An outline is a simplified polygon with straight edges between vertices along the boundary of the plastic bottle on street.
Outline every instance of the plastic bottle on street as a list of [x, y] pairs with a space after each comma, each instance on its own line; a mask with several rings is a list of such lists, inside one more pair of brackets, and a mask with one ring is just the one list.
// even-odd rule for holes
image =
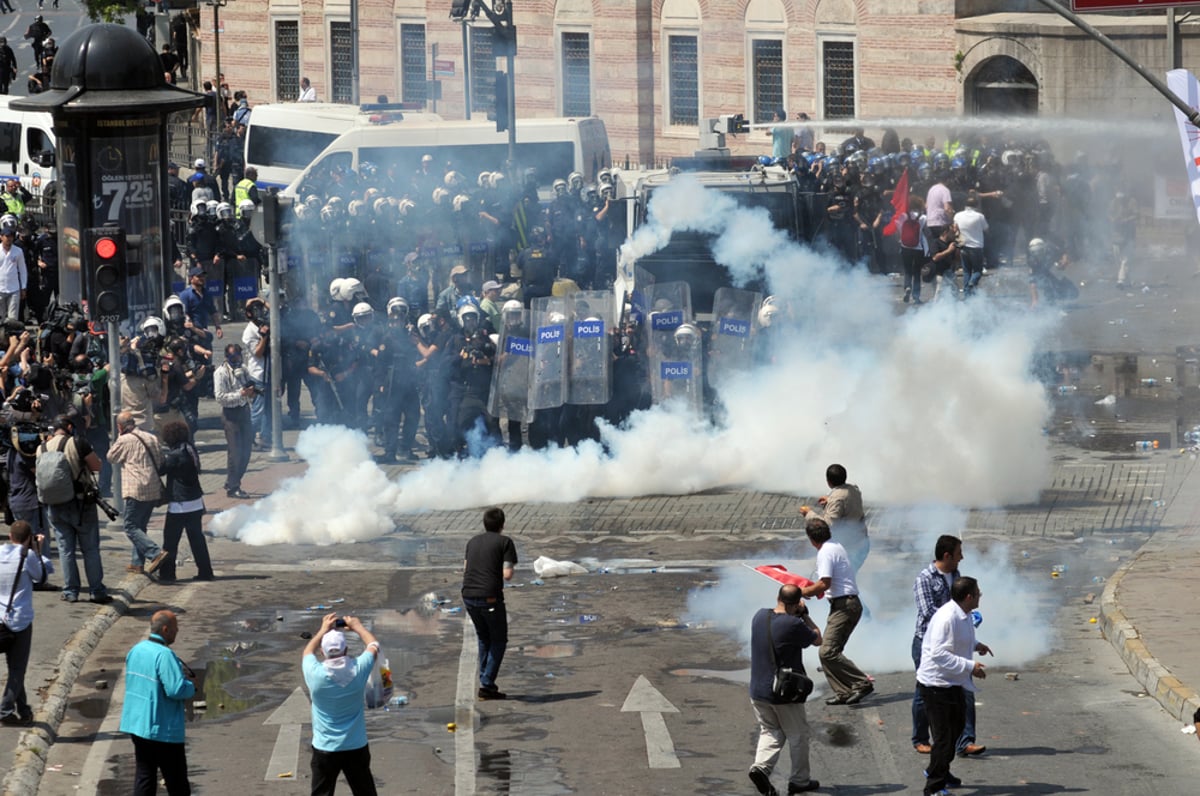
[[1133, 444], [1134, 449], [1138, 451], [1148, 451], [1157, 450], [1159, 444], [1157, 440], [1141, 440], [1134, 443]]
[[1059, 395], [1067, 395], [1076, 392], [1078, 389], [1078, 387], [1074, 385], [1062, 385], [1064, 386], [1059, 386], [1057, 390]]
[[1150, 388], [1157, 387], [1159, 383], [1156, 378], [1144, 378], [1140, 380], [1141, 386]]

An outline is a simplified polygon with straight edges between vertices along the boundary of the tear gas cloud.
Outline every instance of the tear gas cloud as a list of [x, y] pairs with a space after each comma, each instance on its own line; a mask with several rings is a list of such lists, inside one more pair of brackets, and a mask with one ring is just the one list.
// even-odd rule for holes
[[1037, 341], [1048, 329], [1046, 317], [981, 299], [932, 303], [897, 317], [891, 285], [793, 241], [772, 227], [764, 211], [739, 207], [731, 198], [683, 177], [654, 193], [649, 220], [621, 249], [622, 264], [662, 248], [674, 232], [693, 229], [714, 235], [713, 256], [731, 270], [738, 285], [764, 274], [772, 293], [789, 301], [791, 334], [780, 335], [774, 364], [743, 372], [720, 387], [725, 419], [719, 427], [668, 404], [634, 415], [624, 428], [602, 427], [602, 443], [538, 452], [494, 449], [477, 459], [460, 462], [432, 461], [390, 483], [371, 461], [363, 436], [321, 427], [302, 433], [298, 452], [311, 463], [307, 475], [287, 483], [266, 500], [218, 517], [216, 531], [251, 543], [363, 541], [390, 531], [394, 515], [429, 510], [452, 510], [508, 502], [571, 502], [582, 498], [687, 493], [723, 486], [809, 494], [824, 492], [823, 471], [830, 461], [842, 462], [873, 503], [989, 506], [1035, 499], [1048, 471], [1047, 441], [1041, 433], [1050, 408], [1043, 388], [1029, 372]]
[[[862, 620], [847, 646], [847, 655], [869, 674], [912, 670], [911, 643], [915, 629], [916, 611], [913, 584], [918, 573], [931, 563], [937, 537], [945, 533], [964, 539], [964, 558], [959, 571], [979, 580], [983, 596], [980, 607], [985, 622], [977, 629], [977, 639], [992, 648], [995, 657], [980, 658], [988, 666], [1022, 666], [1051, 650], [1051, 616], [1054, 607], [1043, 584], [1021, 575], [1010, 561], [1008, 545], [974, 540], [962, 530], [968, 517], [963, 509], [931, 505], [886, 510], [871, 517], [873, 551], [858, 576], [859, 590], [870, 616]], [[684, 620], [703, 623], [735, 640], [749, 660], [750, 618], [759, 608], [774, 607], [779, 584], [743, 565], [721, 568], [716, 586], [691, 592]], [[774, 552], [780, 559], [758, 558], [752, 564], [781, 563], [789, 570], [815, 580], [815, 550], [799, 530], [800, 541], [778, 546]], [[826, 599], [807, 601], [814, 622], [823, 629], [828, 610]], [[825, 679], [816, 674], [817, 656], [815, 649], [805, 655], [806, 667], [820, 687]]]

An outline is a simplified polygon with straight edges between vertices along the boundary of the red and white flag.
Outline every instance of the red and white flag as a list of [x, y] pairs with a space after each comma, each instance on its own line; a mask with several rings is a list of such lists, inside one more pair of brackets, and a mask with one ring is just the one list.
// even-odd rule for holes
[[[790, 572], [782, 564], [768, 564], [750, 567], [755, 571], [779, 583], [786, 585], [794, 585], [802, 588], [812, 586], [814, 582], [803, 576]], [[818, 598], [824, 598], [822, 593]]]
[[907, 216], [909, 191], [908, 182], [908, 169], [906, 168], [897, 182], [891, 198], [891, 204], [895, 211], [892, 218], [882, 231], [883, 235], [889, 236], [897, 234], [900, 230], [900, 225]]

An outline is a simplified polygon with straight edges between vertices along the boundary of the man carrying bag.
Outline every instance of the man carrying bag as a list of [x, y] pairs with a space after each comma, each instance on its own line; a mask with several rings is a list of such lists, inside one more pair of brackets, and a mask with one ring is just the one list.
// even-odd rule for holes
[[809, 777], [809, 734], [804, 703], [812, 689], [812, 683], [805, 674], [802, 661], [802, 648], [821, 644], [821, 632], [809, 616], [797, 586], [785, 585], [780, 588], [775, 608], [761, 608], [752, 618], [750, 697], [760, 731], [754, 763], [748, 772], [750, 778], [762, 796], [777, 796], [778, 792], [771, 783], [770, 776], [786, 741], [790, 749], [791, 769], [787, 793], [792, 794], [817, 790], [819, 782]]
[[0, 547], [0, 608], [0, 650], [6, 657], [8, 676], [0, 703], [0, 724], [26, 726], [32, 723], [33, 713], [26, 696], [24, 680], [31, 649], [32, 625], [34, 614], [32, 596], [34, 584], [45, 582], [47, 572], [52, 570], [51, 562], [40, 554], [40, 547], [43, 537], [34, 535], [28, 522], [18, 520], [10, 526], [10, 543]]

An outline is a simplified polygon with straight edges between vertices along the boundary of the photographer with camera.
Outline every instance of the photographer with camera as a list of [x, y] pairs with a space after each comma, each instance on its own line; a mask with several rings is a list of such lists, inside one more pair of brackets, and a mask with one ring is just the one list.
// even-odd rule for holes
[[244, 311], [247, 322], [241, 341], [247, 354], [245, 366], [246, 372], [256, 391], [251, 401], [251, 421], [255, 437], [253, 445], [260, 450], [269, 450], [272, 424], [269, 382], [269, 306], [263, 299], [256, 297], [246, 301]]
[[134, 417], [138, 427], [152, 434], [155, 433], [154, 407], [165, 402], [167, 395], [169, 368], [163, 371], [160, 361], [161, 349], [165, 341], [165, 323], [154, 315], [143, 319], [141, 326], [142, 334], [129, 342], [127, 349], [122, 351], [121, 407]]
[[[64, 460], [69, 469], [72, 496], [62, 502], [48, 503], [47, 508], [49, 523], [57, 536], [59, 549], [59, 559], [64, 581], [61, 598], [65, 602], [77, 602], [81, 584], [75, 555], [77, 548], [82, 555], [92, 603], [107, 604], [113, 602], [103, 582], [103, 568], [100, 553], [99, 525], [97, 507], [104, 507], [112, 520], [115, 516], [102, 501], [94, 478], [101, 469], [101, 460], [85, 437], [76, 435], [75, 421], [69, 417], [62, 417], [57, 422], [52, 436], [37, 450], [40, 457], [56, 457]], [[50, 470], [46, 461], [39, 469]], [[39, 486], [50, 487], [49, 482]]]
[[146, 534], [150, 517], [163, 496], [163, 486], [160, 475], [164, 462], [159, 440], [153, 434], [138, 428], [135, 417], [128, 411], [123, 411], [117, 416], [118, 438], [110, 449], [110, 460], [121, 469], [122, 496], [124, 500], [123, 529], [133, 548], [127, 571], [149, 575], [156, 571], [169, 554]]
[[34, 614], [32, 594], [34, 584], [45, 581], [47, 573], [52, 570], [52, 562], [41, 554], [40, 546], [45, 537], [34, 534], [28, 523], [19, 520], [10, 526], [10, 542], [0, 549], [0, 604], [4, 608], [0, 618], [0, 649], [6, 656], [8, 676], [0, 703], [0, 724], [22, 726], [32, 725], [33, 712], [27, 700], [24, 681], [30, 655]]
[[36, 479], [36, 462], [38, 449], [42, 442], [42, 425], [24, 421], [13, 424], [10, 431], [11, 444], [6, 456], [6, 465], [8, 489], [8, 507], [13, 519], [28, 522], [35, 534], [45, 535], [47, 531], [43, 507], [39, 500]]
[[250, 403], [257, 392], [243, 366], [243, 356], [241, 346], [232, 342], [225, 347], [225, 361], [214, 373], [214, 389], [216, 401], [222, 408], [222, 418], [227, 447], [227, 460], [225, 490], [229, 498], [247, 499], [251, 496], [241, 489], [241, 480], [248, 466], [251, 455], [253, 432]]

